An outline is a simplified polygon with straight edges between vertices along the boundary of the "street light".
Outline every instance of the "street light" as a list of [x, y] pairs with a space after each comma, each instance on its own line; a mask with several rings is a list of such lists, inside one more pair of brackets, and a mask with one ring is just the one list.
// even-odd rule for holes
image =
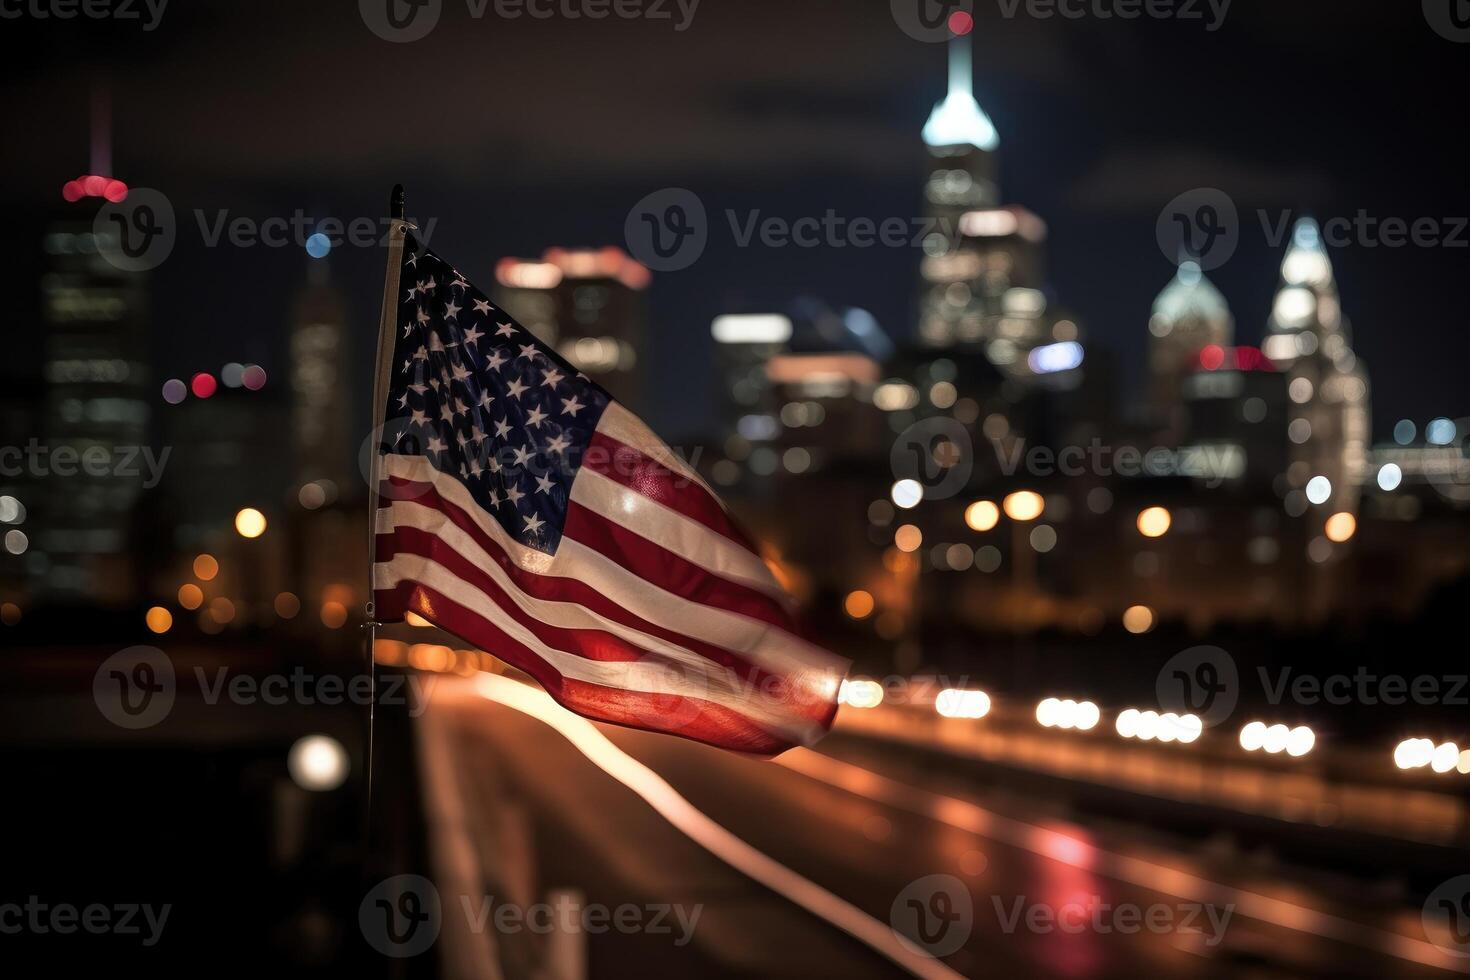
[[248, 539], [256, 538], [263, 534], [267, 526], [266, 518], [260, 511], [254, 508], [248, 507], [240, 510], [235, 517], [235, 528], [240, 535]]
[[1342, 543], [1352, 538], [1356, 531], [1356, 520], [1353, 514], [1344, 511], [1333, 514], [1326, 522], [1324, 529], [1326, 537], [1334, 543]]
[[995, 527], [998, 522], [1000, 513], [999, 508], [990, 500], [979, 500], [969, 505], [965, 512], [965, 519], [968, 526], [973, 530], [979, 532], [988, 531]]
[[1172, 517], [1169, 511], [1161, 506], [1151, 506], [1140, 512], [1137, 519], [1137, 528], [1142, 535], [1149, 538], [1157, 538], [1163, 536], [1169, 529], [1172, 523]]
[[1002, 508], [1007, 517], [1014, 521], [1027, 522], [1040, 517], [1044, 509], [1044, 501], [1040, 494], [1032, 491], [1015, 491], [1003, 499]]

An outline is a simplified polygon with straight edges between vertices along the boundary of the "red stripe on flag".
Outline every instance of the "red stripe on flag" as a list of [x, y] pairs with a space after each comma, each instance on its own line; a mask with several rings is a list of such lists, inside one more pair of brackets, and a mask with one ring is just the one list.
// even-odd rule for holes
[[594, 433], [582, 460], [582, 466], [700, 523], [754, 553], [758, 553], [747, 537], [731, 522], [722, 505], [699, 483], [646, 456], [641, 452], [599, 431]]
[[793, 633], [792, 619], [782, 606], [767, 595], [719, 576], [574, 501], [569, 501], [563, 535], [612, 559], [641, 578], [683, 598], [749, 617]]
[[797, 744], [772, 733], [736, 711], [699, 699], [681, 695], [635, 692], [564, 677], [537, 654], [486, 619], [422, 585], [406, 582], [393, 589], [376, 592], [381, 598], [395, 592], [403, 606], [532, 676], [557, 702], [569, 709], [592, 719], [633, 728], [671, 734], [728, 749], [762, 755], [774, 755]]
[[[393, 539], [378, 536], [378, 561], [387, 562], [396, 554], [430, 558], [452, 574], [486, 593], [506, 614], [531, 631], [547, 646], [592, 660], [611, 662], [645, 661], [666, 664], [673, 662], [670, 657], [602, 629], [561, 627], [547, 624], [518, 608], [489, 575], [432, 533], [408, 527], [398, 528]], [[748, 663], [728, 651], [643, 622], [630, 613], [613, 621], [674, 644], [711, 661], [710, 670], [726, 670], [734, 681], [769, 703], [779, 704], [784, 711], [808, 721], [830, 726], [833, 710], [830, 700], [813, 694], [809, 687]], [[383, 590], [384, 604], [394, 604], [396, 590]]]
[[[647, 540], [572, 502], [564, 535], [594, 549], [645, 581], [680, 597], [749, 617], [796, 637], [793, 621], [781, 606], [763, 594], [712, 575]], [[409, 500], [442, 513], [490, 554], [523, 590], [539, 597], [578, 602], [615, 619], [611, 608], [641, 623], [645, 622], [579, 580], [564, 577], [544, 576], [524, 570], [462, 508], [442, 497], [433, 485], [391, 477], [395, 499]], [[614, 531], [599, 528], [619, 531], [635, 548], [606, 550], [587, 538], [612, 540]], [[664, 567], [683, 576], [678, 581], [650, 573]], [[573, 534], [572, 511], [584, 514]], [[692, 577], [697, 573], [704, 576], [704, 582]]]

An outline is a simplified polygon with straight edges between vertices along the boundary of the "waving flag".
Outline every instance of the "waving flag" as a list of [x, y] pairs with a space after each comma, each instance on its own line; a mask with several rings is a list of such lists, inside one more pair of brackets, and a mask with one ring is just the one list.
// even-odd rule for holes
[[831, 725], [847, 662], [797, 636], [782, 589], [704, 481], [636, 417], [490, 301], [453, 267], [404, 233], [400, 262], [390, 264], [385, 310], [394, 310], [391, 359], [379, 365], [384, 429], [379, 445], [374, 594], [377, 620], [389, 623], [412, 611], [533, 676], [561, 704], [590, 718], [687, 737], [732, 749], [768, 755], [818, 739]]

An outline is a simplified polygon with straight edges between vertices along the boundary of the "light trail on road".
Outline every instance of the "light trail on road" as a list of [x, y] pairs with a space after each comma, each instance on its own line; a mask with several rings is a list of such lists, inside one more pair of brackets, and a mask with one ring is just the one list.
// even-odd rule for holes
[[962, 975], [926, 953], [881, 922], [836, 895], [761, 852], [696, 808], [658, 774], [617, 747], [589, 721], [564, 709], [542, 691], [500, 675], [481, 673], [472, 679], [476, 692], [486, 699], [532, 717], [553, 728], [602, 771], [634, 792], [674, 827], [727, 864], [814, 915], [855, 938], [910, 973], [925, 980], [963, 980]]
[[1077, 837], [1001, 815], [964, 800], [913, 787], [861, 767], [809, 749], [796, 748], [775, 759], [775, 763], [817, 781], [880, 804], [924, 816], [960, 830], [1013, 846], [1055, 861], [1178, 898], [1234, 907], [1237, 913], [1279, 927], [1367, 949], [1407, 961], [1454, 972], [1470, 974], [1470, 961], [1455, 957], [1429, 943], [1305, 907], [1292, 902], [1214, 882], [1167, 866], [1102, 849]]

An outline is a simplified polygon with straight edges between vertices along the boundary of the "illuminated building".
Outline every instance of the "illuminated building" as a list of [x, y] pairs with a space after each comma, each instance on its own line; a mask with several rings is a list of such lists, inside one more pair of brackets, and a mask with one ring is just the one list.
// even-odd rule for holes
[[341, 294], [331, 283], [326, 262], [316, 258], [308, 264], [308, 283], [296, 299], [290, 332], [291, 437], [295, 455], [295, 479], [300, 486], [324, 478], [344, 487], [353, 478], [351, 466], [365, 434], [351, 433], [349, 420], [352, 416], [348, 401], [353, 392], [346, 380], [346, 364], [343, 344], [345, 315]]
[[173, 453], [162, 485], [168, 497], [174, 552], [189, 553], [216, 548], [215, 538], [227, 533], [236, 512], [245, 507], [280, 502], [292, 478], [289, 458], [279, 451], [280, 434], [289, 424], [287, 411], [276, 395], [276, 386], [265, 384], [260, 391], [238, 384], [218, 384], [206, 398], [191, 394], [177, 404], [161, 406], [159, 413]]
[[[725, 436], [738, 457], [751, 437], [763, 434], [777, 414], [774, 395], [766, 373], [767, 361], [787, 350], [794, 330], [791, 318], [780, 314], [730, 314], [718, 317], [712, 322], [711, 332], [716, 344], [716, 360], [722, 398], [721, 417], [732, 421]], [[728, 467], [720, 472], [733, 482], [736, 472]]]
[[[141, 447], [148, 446], [150, 414], [146, 344], [148, 325], [147, 273], [122, 271], [100, 253], [116, 245], [98, 240], [90, 221], [52, 224], [43, 241], [45, 268], [41, 282], [45, 345], [43, 361], [44, 403], [40, 430], [53, 462], [36, 500], [37, 530], [30, 543], [31, 561], [41, 592], [54, 599], [121, 605], [132, 601], [139, 592], [130, 538], [134, 509], [144, 489], [147, 468], [136, 464]], [[62, 476], [59, 452], [108, 459], [104, 467], [76, 467], [76, 473]]]
[[495, 301], [542, 340], [621, 401], [636, 408], [640, 394], [638, 352], [643, 346], [647, 317], [644, 293], [651, 279], [647, 269], [614, 246], [597, 249], [548, 249], [540, 260], [506, 258], [497, 264]]
[[[928, 152], [929, 175], [925, 187], [925, 215], [932, 225], [923, 241], [919, 337], [925, 347], [950, 350], [958, 346], [978, 346], [994, 364], [1013, 377], [1044, 380], [1053, 386], [1066, 387], [1076, 383], [1074, 369], [1080, 365], [1081, 339], [1075, 320], [1053, 307], [1043, 289], [1046, 223], [1022, 206], [1000, 206], [996, 159], [999, 142], [995, 127], [974, 99], [969, 35], [954, 37], [949, 44], [949, 82], [946, 97], [936, 105], [921, 133]], [[1032, 350], [1055, 344], [1069, 345], [1033, 360]]]
[[1176, 275], [1156, 298], [1149, 322], [1149, 392], [1151, 420], [1177, 438], [1182, 421], [1182, 389], [1185, 379], [1201, 369], [1201, 354], [1208, 348], [1223, 350], [1233, 341], [1233, 320], [1224, 298], [1193, 261], [1181, 262]]
[[1296, 222], [1284, 260], [1263, 351], [1287, 377], [1291, 404], [1287, 432], [1291, 447], [1286, 475], [1288, 512], [1320, 514], [1357, 511], [1359, 477], [1366, 466], [1369, 434], [1369, 388], [1366, 371], [1352, 350], [1349, 324], [1343, 314], [1332, 268], [1315, 221], [1304, 218]]
[[1288, 462], [1286, 428], [1288, 412], [1286, 376], [1276, 371], [1259, 349], [1252, 347], [1222, 347], [1212, 343], [1196, 353], [1192, 367], [1176, 382], [1180, 423], [1178, 447], [1181, 468], [1196, 481], [1257, 497], [1271, 498], [1275, 481], [1284, 473]]

